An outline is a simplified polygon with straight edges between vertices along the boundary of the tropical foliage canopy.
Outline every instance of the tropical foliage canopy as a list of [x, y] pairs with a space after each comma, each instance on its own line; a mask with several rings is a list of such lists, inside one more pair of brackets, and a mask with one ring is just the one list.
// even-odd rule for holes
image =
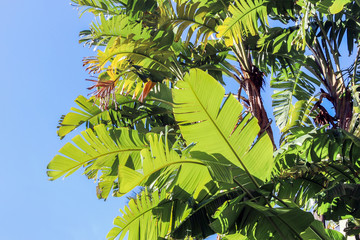
[[[61, 139], [78, 128], [85, 129], [63, 146], [49, 164], [47, 174], [51, 180], [68, 176], [82, 168], [87, 178], [97, 181], [97, 198], [120, 197], [135, 191], [137, 195], [129, 200], [128, 205], [114, 221], [114, 226], [107, 235], [107, 239], [203, 239], [216, 233], [219, 239], [346, 239], [343, 234], [329, 227], [342, 219], [348, 219], [345, 235], [359, 235], [360, 231], [360, 81], [360, 2], [347, 0], [232, 0], [195, 0], [191, 1], [149, 0], [73, 0], [73, 4], [80, 9], [81, 13], [93, 13], [95, 18], [89, 29], [80, 32], [80, 42], [97, 50], [96, 56], [84, 58], [84, 65], [91, 76], [93, 96], [88, 98], [80, 95], [75, 101], [77, 107], [60, 119], [58, 134]], [[274, 91], [272, 98], [273, 109], [265, 109], [262, 98], [263, 88], [267, 81]], [[239, 85], [234, 94], [225, 94], [224, 86], [227, 81], [234, 81]], [[280, 132], [280, 142], [275, 141], [273, 130], [275, 123]], [[267, 114], [272, 111], [275, 119], [273, 125]]]

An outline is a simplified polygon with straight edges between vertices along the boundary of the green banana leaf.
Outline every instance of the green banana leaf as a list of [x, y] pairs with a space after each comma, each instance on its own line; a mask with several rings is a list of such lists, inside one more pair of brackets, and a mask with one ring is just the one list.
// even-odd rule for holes
[[205, 152], [209, 154], [216, 154], [246, 172], [247, 175], [256, 186], [269, 177], [273, 164], [273, 147], [270, 138], [265, 134], [259, 137], [258, 136], [260, 129], [256, 119], [247, 114], [242, 120], [240, 118], [243, 108], [239, 102], [231, 95], [223, 102], [225, 91], [223, 87], [212, 77], [199, 69], [193, 69], [184, 77], [184, 81], [177, 82], [177, 89], [173, 89], [174, 108], [175, 120], [179, 122], [181, 133], [188, 144], [192, 143], [196, 143], [192, 150], [195, 151]]
[[151, 239], [164, 239], [170, 232], [172, 227], [186, 217], [190, 210], [185, 203], [175, 200], [171, 200], [166, 191], [155, 191], [150, 194], [145, 187], [145, 190], [135, 198], [130, 200], [128, 206], [126, 206], [124, 211], [120, 210], [123, 216], [115, 218], [114, 223], [115, 227], [107, 234], [107, 240], [112, 240], [118, 237], [119, 240], [123, 240], [128, 232], [128, 239], [146, 240]]
[[124, 165], [136, 169], [140, 168], [140, 151], [148, 146], [144, 135], [140, 134], [135, 130], [130, 130], [126, 128], [108, 129], [103, 125], [96, 125], [92, 131], [92, 129], [88, 129], [72, 139], [73, 143], [67, 143], [59, 150], [59, 154], [55, 156], [47, 166], [47, 173], [51, 180], [54, 180], [64, 175], [67, 177], [77, 170], [82, 166], [86, 167], [85, 174], [90, 178], [96, 179], [99, 169], [105, 176], [112, 175], [114, 170], [117, 175], [117, 168]]

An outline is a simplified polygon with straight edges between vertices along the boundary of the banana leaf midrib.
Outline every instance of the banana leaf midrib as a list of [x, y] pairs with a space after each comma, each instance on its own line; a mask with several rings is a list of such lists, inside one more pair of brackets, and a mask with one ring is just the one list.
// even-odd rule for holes
[[214, 120], [209, 114], [208, 112], [201, 102], [191, 84], [188, 84], [196, 99], [200, 105], [203, 110], [211, 121], [213, 125], [216, 129], [218, 133], [220, 133], [221, 136], [228, 146], [239, 162], [243, 168], [244, 170], [248, 175], [251, 180], [255, 185], [258, 188], [260, 188], [260, 186], [249, 171], [248, 170], [244, 164], [241, 159], [238, 155], [235, 150], [227, 139], [219, 128]]

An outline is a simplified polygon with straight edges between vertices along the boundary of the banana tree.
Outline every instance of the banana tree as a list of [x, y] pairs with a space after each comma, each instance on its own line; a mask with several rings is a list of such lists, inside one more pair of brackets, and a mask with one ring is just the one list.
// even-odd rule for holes
[[[173, 1], [137, 0], [132, 1], [104, 0], [72, 0], [82, 13], [92, 12], [96, 18], [89, 29], [80, 33], [80, 43], [99, 49], [96, 56], [84, 58], [84, 65], [91, 75], [93, 96], [88, 99], [80, 95], [75, 101], [78, 106], [60, 120], [58, 135], [63, 139], [70, 132], [83, 125], [87, 128], [64, 146], [48, 165], [48, 175], [51, 180], [68, 176], [83, 167], [85, 176], [98, 182], [97, 197], [102, 200], [111, 196], [120, 197], [141, 187], [137, 195], [114, 221], [115, 226], [107, 235], [108, 239], [196, 239], [202, 239], [214, 234], [223, 239], [344, 239], [343, 234], [327, 228], [306, 209], [316, 210], [321, 220], [337, 220], [342, 217], [352, 218], [354, 225], [348, 229], [348, 234], [357, 234], [358, 208], [356, 204], [359, 179], [359, 128], [358, 111], [359, 50], [351, 65], [343, 69], [340, 56], [343, 36], [350, 54], [359, 37], [359, 4], [355, 1], [269, 1], [265, 0], [235, 1]], [[269, 74], [274, 91], [273, 102], [275, 121], [281, 132], [280, 144], [276, 143], [267, 111], [263, 104], [262, 89]], [[224, 79], [238, 82], [237, 95], [225, 95]]]

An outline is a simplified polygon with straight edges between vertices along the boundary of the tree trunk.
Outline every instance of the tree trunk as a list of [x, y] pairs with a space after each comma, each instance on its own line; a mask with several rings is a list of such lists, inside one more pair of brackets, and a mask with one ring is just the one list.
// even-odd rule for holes
[[[245, 82], [245, 91], [248, 96], [250, 110], [253, 115], [258, 119], [258, 123], [261, 129], [260, 133], [258, 134], [260, 135], [265, 131], [266, 131], [270, 138], [272, 142], [274, 149], [276, 149], [276, 146], [274, 140], [271, 124], [267, 115], [262, 99], [260, 93], [261, 87], [262, 85], [258, 83], [263, 81], [263, 77], [262, 75], [260, 80], [259, 78], [259, 74], [258, 73], [253, 71], [252, 73], [244, 72]], [[257, 69], [255, 66], [252, 68]]]

